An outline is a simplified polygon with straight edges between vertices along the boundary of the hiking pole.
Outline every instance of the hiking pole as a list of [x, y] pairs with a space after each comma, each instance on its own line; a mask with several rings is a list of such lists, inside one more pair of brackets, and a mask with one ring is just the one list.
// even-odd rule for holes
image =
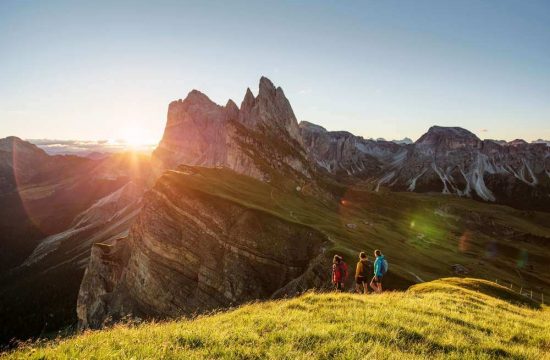
[[530, 294], [530, 298], [533, 299], [533, 291], [531, 290]]

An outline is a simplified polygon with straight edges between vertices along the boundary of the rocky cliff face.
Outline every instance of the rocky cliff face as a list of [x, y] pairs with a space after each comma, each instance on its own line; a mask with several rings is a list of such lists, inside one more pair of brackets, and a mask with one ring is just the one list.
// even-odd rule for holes
[[270, 179], [274, 173], [291, 175], [300, 178], [310, 178], [312, 169], [306, 159], [296, 118], [290, 105], [281, 88], [276, 88], [267, 78], [261, 77], [259, 87], [259, 92], [256, 98], [248, 88], [240, 108], [231, 100], [224, 106], [220, 106], [211, 101], [207, 96], [195, 90], [191, 91], [185, 100], [179, 100], [171, 103], [168, 112], [168, 120], [162, 140], [154, 153], [154, 157], [162, 169], [169, 169], [181, 164], [206, 166], [210, 167], [219, 166], [229, 167], [239, 173], [259, 179]]
[[502, 144], [489, 140], [482, 140], [467, 130], [460, 128], [448, 128], [434, 126], [411, 146], [406, 147], [402, 157], [393, 163], [386, 164], [377, 182], [377, 188], [384, 186], [397, 190], [417, 191], [421, 192], [432, 191], [477, 198], [485, 201], [498, 202], [518, 207], [550, 210], [548, 198], [550, 193], [550, 148], [545, 144], [534, 144], [522, 143]]
[[321, 276], [313, 270], [315, 260], [321, 253], [321, 248], [326, 239], [320, 232], [308, 227], [287, 221], [259, 209], [247, 207], [237, 202], [186, 186], [186, 178], [194, 176], [193, 168], [186, 167], [163, 175], [152, 190], [146, 194], [143, 209], [131, 229], [129, 236], [112, 246], [97, 245], [93, 248], [91, 260], [84, 277], [78, 299], [78, 315], [81, 327], [99, 328], [107, 321], [129, 314], [148, 317], [168, 317], [194, 313], [286, 293], [290, 294], [322, 283]]
[[240, 108], [231, 100], [224, 106], [217, 105], [205, 95], [195, 90], [189, 93], [186, 99], [173, 102], [169, 106], [167, 124], [162, 140], [153, 155], [156, 166], [162, 170], [180, 168], [165, 173], [145, 196], [142, 209], [127, 237], [119, 239], [112, 246], [103, 244], [93, 247], [90, 261], [80, 288], [77, 311], [81, 328], [97, 327], [128, 314], [149, 317], [168, 317], [200, 312], [253, 300], [296, 293], [323, 284], [328, 276], [318, 263], [324, 262], [321, 247], [328, 240], [317, 230], [281, 218], [261, 209], [186, 186], [186, 180], [195, 175], [192, 167], [180, 167], [188, 165], [228, 169], [273, 185], [291, 182], [293, 191], [297, 184], [310, 183], [317, 167], [310, 163], [302, 144], [302, 137], [293, 111], [281, 88], [277, 88], [266, 78], [261, 78], [257, 98], [248, 88]]
[[327, 131], [322, 127], [303, 121], [300, 125], [301, 135], [309, 157], [319, 166], [340, 179], [351, 181], [368, 181], [373, 183], [375, 191], [385, 187], [400, 191], [435, 192], [470, 197], [486, 201], [503, 203], [516, 207], [546, 210], [550, 210], [550, 147], [545, 143], [529, 143], [517, 140], [508, 143], [489, 140], [482, 140], [469, 131], [461, 128], [433, 126], [413, 144], [367, 140], [343, 131]]
[[400, 156], [404, 149], [404, 146], [393, 142], [368, 140], [345, 131], [328, 131], [322, 127], [308, 122], [302, 121], [300, 124], [300, 131], [304, 145], [308, 152], [310, 158], [315, 164], [333, 175], [340, 177], [351, 177], [366, 178], [373, 177], [379, 174], [385, 164], [390, 163]]

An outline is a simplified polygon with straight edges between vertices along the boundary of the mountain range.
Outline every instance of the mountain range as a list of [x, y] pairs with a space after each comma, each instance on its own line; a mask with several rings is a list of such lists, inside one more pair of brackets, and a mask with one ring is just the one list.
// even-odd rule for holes
[[298, 122], [284, 91], [262, 76], [257, 97], [248, 88], [239, 107], [231, 99], [222, 107], [197, 90], [169, 105], [164, 135], [151, 157], [127, 153], [91, 158], [47, 154], [35, 145], [13, 137], [0, 139], [0, 261], [0, 320], [11, 326], [3, 328], [0, 341], [42, 335], [78, 323], [79, 328], [98, 328], [125, 317], [165, 318], [197, 313], [259, 299], [291, 296], [311, 288], [324, 288], [329, 282], [330, 257], [337, 251], [352, 262], [358, 250], [384, 249], [393, 264], [387, 281], [390, 288], [405, 288], [412, 284], [452, 274], [458, 263], [467, 273], [548, 289], [550, 250], [550, 146], [544, 142], [515, 141], [507, 143], [481, 139], [463, 128], [433, 126], [415, 142], [365, 139], [344, 131], [330, 131], [306, 121]]

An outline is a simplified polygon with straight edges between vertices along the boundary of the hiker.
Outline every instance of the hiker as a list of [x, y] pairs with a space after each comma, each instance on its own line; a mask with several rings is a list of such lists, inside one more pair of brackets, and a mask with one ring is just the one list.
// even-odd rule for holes
[[359, 256], [359, 260], [356, 267], [355, 279], [356, 283], [356, 292], [361, 293], [368, 294], [368, 277], [370, 273], [370, 269], [372, 268], [371, 264], [368, 260], [367, 256], [365, 252], [360, 252]]
[[342, 257], [336, 254], [333, 259], [332, 276], [332, 281], [335, 287], [335, 291], [344, 291], [344, 283], [347, 278], [348, 274], [347, 264], [344, 262]]
[[382, 293], [382, 279], [388, 269], [388, 264], [380, 250], [375, 250], [374, 255], [375, 255], [374, 268], [374, 276], [371, 281], [370, 285], [373, 290], [378, 293]]

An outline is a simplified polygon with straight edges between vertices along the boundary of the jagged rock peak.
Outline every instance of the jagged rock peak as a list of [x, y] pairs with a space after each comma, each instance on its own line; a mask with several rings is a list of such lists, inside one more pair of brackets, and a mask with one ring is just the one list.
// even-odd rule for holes
[[231, 111], [237, 111], [238, 113], [238, 107], [235, 102], [231, 99], [229, 99], [226, 104], [225, 107], [227, 109]]
[[229, 99], [225, 106], [225, 111], [227, 115], [227, 118], [231, 119], [235, 119], [238, 117], [239, 109], [238, 107], [233, 100]]
[[319, 125], [306, 121], [301, 121], [299, 124], [300, 129], [302, 129], [314, 132], [327, 132], [327, 130], [323, 127]]
[[243, 100], [241, 104], [241, 110], [251, 109], [254, 105], [255, 101], [255, 98], [250, 88], [247, 88], [244, 99]]
[[272, 82], [267, 78], [267, 77], [263, 76], [260, 78], [259, 85], [259, 96], [262, 96], [275, 93], [276, 89]]
[[193, 89], [193, 90], [189, 92], [187, 96], [183, 102], [197, 104], [215, 104], [208, 96], [201, 92], [195, 89]]

